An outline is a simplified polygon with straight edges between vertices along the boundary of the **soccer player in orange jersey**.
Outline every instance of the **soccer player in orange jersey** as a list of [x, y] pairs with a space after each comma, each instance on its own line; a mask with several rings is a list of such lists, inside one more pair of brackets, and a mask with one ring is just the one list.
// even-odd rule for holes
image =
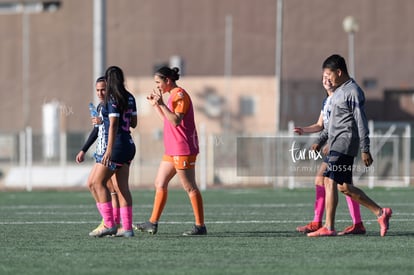
[[[195, 223], [192, 230], [183, 233], [183, 235], [206, 235], [207, 231], [204, 221], [204, 212], [202, 195], [197, 186], [195, 176], [195, 169], [196, 157], [199, 152], [197, 131], [195, 125], [193, 104], [188, 93], [182, 88], [177, 86], [176, 82], [179, 78], [179, 69], [175, 68], [161, 67], [155, 74], [154, 79], [156, 84], [156, 88], [147, 98], [161, 119], [164, 123], [164, 142], [165, 152], [159, 167], [155, 182], [155, 195], [152, 214], [149, 221], [136, 225], [139, 230], [155, 234], [158, 229], [158, 222], [167, 200], [169, 182], [177, 173], [183, 186], [189, 197], [195, 218]], [[167, 104], [164, 104], [162, 96], [165, 92], [170, 94]]]

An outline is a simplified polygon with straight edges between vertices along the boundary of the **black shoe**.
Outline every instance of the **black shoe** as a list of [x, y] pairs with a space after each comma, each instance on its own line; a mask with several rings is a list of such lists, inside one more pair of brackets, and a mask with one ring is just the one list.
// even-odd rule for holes
[[157, 233], [157, 229], [158, 225], [157, 223], [152, 223], [149, 221], [139, 224], [136, 225], [137, 229], [143, 232], [148, 232], [148, 233], [153, 235]]
[[194, 225], [191, 231], [187, 231], [182, 234], [185, 236], [190, 236], [203, 235], [207, 235], [207, 230], [205, 225], [200, 226]]

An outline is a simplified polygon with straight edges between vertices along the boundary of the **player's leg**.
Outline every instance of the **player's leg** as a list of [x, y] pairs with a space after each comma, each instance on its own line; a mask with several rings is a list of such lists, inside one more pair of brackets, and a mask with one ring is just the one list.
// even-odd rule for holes
[[175, 176], [176, 172], [173, 162], [166, 159], [165, 155], [160, 164], [154, 184], [155, 188], [155, 193], [152, 212], [150, 219], [146, 222], [138, 224], [137, 225], [138, 230], [147, 232], [151, 234], [157, 234], [158, 223], [168, 198], [168, 185], [171, 179]]
[[338, 188], [341, 192], [350, 197], [355, 201], [359, 203], [367, 208], [376, 215], [379, 215], [381, 210], [380, 206], [377, 204], [370, 198], [366, 195], [366, 193], [352, 184], [346, 184], [346, 183], [341, 186], [338, 186]]
[[349, 196], [345, 196], [347, 203], [348, 208], [353, 222], [353, 224], [347, 227], [341, 232], [338, 233], [338, 235], [347, 235], [351, 234], [355, 235], [364, 234], [366, 233], [366, 230], [363, 224], [360, 211], [360, 205], [350, 197]]
[[297, 227], [296, 230], [299, 232], [307, 233], [315, 231], [322, 227], [322, 222], [325, 206], [325, 195], [324, 178], [323, 174], [327, 167], [327, 163], [323, 161], [319, 168], [315, 177], [315, 195], [314, 212], [314, 216], [313, 221], [305, 225]]
[[131, 193], [129, 187], [129, 164], [125, 164], [116, 170], [115, 177], [114, 186], [118, 195], [119, 204], [120, 208], [120, 212], [122, 227], [118, 232], [116, 236], [129, 237], [134, 236], [132, 225], [133, 212], [132, 209], [133, 202]]
[[325, 202], [326, 208], [326, 216], [325, 227], [327, 227], [329, 231], [330, 230], [334, 231], [335, 229], [335, 220], [336, 210], [338, 203], [338, 191], [337, 182], [329, 178], [325, 178], [325, 186], [326, 198]]
[[89, 190], [91, 194], [95, 200], [96, 201], [97, 201], [97, 197], [96, 192], [94, 188], [93, 180], [95, 176], [97, 170], [97, 166], [100, 164], [95, 163], [92, 168], [89, 174], [87, 181], [87, 185]]
[[336, 210], [338, 203], [338, 183], [348, 182], [352, 182], [352, 170], [348, 169], [342, 169], [345, 167], [352, 167], [353, 163], [353, 157], [349, 156], [333, 151], [330, 151], [327, 160], [328, 165], [326, 171], [324, 172], [325, 180], [324, 178], [325, 190], [325, 214], [326, 216], [325, 225], [318, 230], [307, 234], [309, 237], [330, 236], [334, 236], [337, 234], [335, 230], [335, 218]]
[[389, 220], [392, 214], [392, 210], [389, 208], [381, 208], [377, 203], [367, 196], [365, 192], [360, 189], [352, 184], [345, 184], [342, 186], [340, 186], [339, 190], [346, 195], [351, 197], [355, 201], [367, 208], [377, 216], [380, 227], [380, 235], [385, 236], [389, 227]]
[[[95, 199], [97, 208], [99, 211], [99, 206], [95, 189], [94, 190], [93, 179], [95, 177], [96, 169], [99, 164], [95, 163], [92, 168], [87, 180], [87, 185], [90, 192], [94, 199]], [[104, 229], [104, 220], [102, 219], [100, 224], [88, 234], [93, 235], [94, 235], [99, 231], [103, 229]]]
[[116, 190], [114, 184], [115, 181], [116, 183], [116, 178], [115, 174], [108, 180], [107, 185], [111, 195], [111, 199], [112, 203], [114, 220], [117, 225], [120, 225], [120, 220], [121, 222], [120, 215], [120, 208], [117, 191]]
[[337, 183], [333, 180], [329, 178], [325, 177], [325, 187], [326, 197], [325, 201], [326, 215], [325, 225], [316, 231], [307, 234], [308, 237], [313, 237], [332, 236], [336, 236], [336, 232], [334, 226], [335, 217], [336, 209], [338, 202], [338, 194]]
[[96, 193], [97, 206], [99, 211], [101, 215], [104, 220], [104, 229], [92, 236], [102, 237], [102, 236], [115, 234], [117, 229], [113, 217], [113, 212], [112, 207], [111, 196], [106, 184], [114, 172], [101, 164], [97, 164], [96, 171], [92, 180], [93, 187]]
[[195, 220], [195, 224], [192, 230], [184, 233], [184, 235], [207, 235], [207, 230], [204, 221], [204, 214], [203, 199], [200, 191], [196, 183], [195, 168], [196, 156], [180, 156], [177, 163], [175, 163], [175, 167], [181, 183], [184, 189], [187, 193], [191, 203]]

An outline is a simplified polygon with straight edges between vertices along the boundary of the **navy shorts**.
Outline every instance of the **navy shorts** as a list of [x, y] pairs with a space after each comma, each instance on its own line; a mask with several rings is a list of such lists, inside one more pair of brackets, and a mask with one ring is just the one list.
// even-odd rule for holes
[[[124, 164], [130, 164], [134, 157], [136, 152], [136, 148], [132, 138], [119, 138], [121, 139], [117, 139], [115, 143], [112, 151], [111, 160], [116, 166], [116, 169], [120, 167]], [[101, 155], [95, 154], [95, 157], [96, 163], [101, 163], [103, 155]]]
[[126, 140], [122, 140], [116, 141], [112, 151], [111, 161], [119, 165], [132, 163], [131, 162], [134, 157], [136, 152], [136, 148], [134, 143], [132, 139], [124, 139]]
[[328, 156], [328, 166], [325, 172], [324, 171], [324, 176], [329, 178], [333, 180], [339, 184], [347, 183], [348, 184], [352, 184], [352, 173], [354, 160], [353, 156], [346, 155], [335, 151], [331, 151]]

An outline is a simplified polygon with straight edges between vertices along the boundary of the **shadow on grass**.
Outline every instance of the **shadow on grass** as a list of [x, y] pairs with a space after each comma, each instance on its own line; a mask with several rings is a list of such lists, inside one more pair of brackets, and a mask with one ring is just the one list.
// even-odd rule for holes
[[251, 237], [258, 238], [265, 237], [263, 238], [274, 237], [303, 237], [307, 235], [293, 231], [248, 231], [244, 232], [230, 231], [225, 231], [223, 232], [209, 232], [207, 236], [210, 237], [228, 238], [241, 237], [245, 237], [247, 238]]
[[[306, 234], [294, 231], [278, 231], [246, 231], [245, 232], [239, 231], [222, 231], [210, 232], [206, 235], [200, 236], [184, 236], [179, 233], [159, 233], [156, 235], [143, 235], [147, 238], [157, 238], [157, 236], [161, 238], [175, 238], [179, 237], [184, 238], [273, 238], [277, 237], [302, 238], [308, 238]], [[380, 237], [378, 232], [371, 231], [363, 235], [351, 235], [335, 236], [335, 238], [353, 238]], [[414, 232], [393, 231], [387, 233], [386, 237], [414, 237]], [[141, 236], [141, 233], [136, 235]], [[321, 238], [326, 238], [324, 237], [318, 237]]]
[[[385, 237], [404, 237], [402, 236], [412, 237], [414, 236], [414, 232], [400, 231], [388, 231]], [[362, 236], [371, 237], [380, 237], [379, 232], [371, 231], [372, 232], [367, 232], [366, 235], [362, 235]], [[355, 236], [357, 235], [347, 235], [344, 237], [348, 237]]]

